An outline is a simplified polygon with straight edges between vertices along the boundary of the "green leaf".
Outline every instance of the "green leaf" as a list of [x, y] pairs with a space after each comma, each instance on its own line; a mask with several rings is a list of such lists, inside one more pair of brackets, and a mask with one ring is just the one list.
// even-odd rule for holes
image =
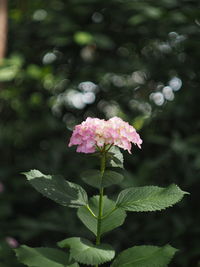
[[115, 45], [113, 41], [110, 37], [110, 36], [98, 33], [99, 34], [95, 34], [94, 36], [94, 40], [97, 46], [98, 47], [104, 49], [112, 49], [114, 46]]
[[91, 44], [94, 40], [93, 36], [88, 32], [79, 31], [74, 34], [74, 39], [76, 43], [80, 45], [84, 45]]
[[40, 171], [36, 170], [31, 170], [31, 171], [24, 173], [23, 173], [34, 188], [45, 196], [64, 206], [67, 206], [77, 208], [81, 206], [86, 205], [88, 201], [87, 197], [87, 193], [85, 191], [82, 187], [78, 185], [65, 180], [62, 178], [58, 176], [54, 176], [42, 174]]
[[8, 59], [4, 59], [3, 64], [0, 65], [0, 82], [5, 82], [13, 80], [17, 75], [19, 72], [22, 65], [23, 61], [22, 57], [21, 57], [17, 55], [13, 55], [12, 57]]
[[173, 184], [165, 188], [154, 186], [134, 187], [127, 189], [123, 190], [119, 195], [117, 199], [117, 206], [122, 208], [128, 211], [134, 211], [138, 212], [143, 211], [153, 211], [160, 210], [164, 209], [173, 205], [182, 199], [184, 195], [188, 193], [181, 190], [177, 185]]
[[76, 263], [73, 263], [69, 265], [65, 266], [66, 267], [79, 267], [80, 265], [79, 264], [75, 262]]
[[23, 245], [19, 247], [21, 248], [15, 249], [15, 250], [18, 260], [22, 263], [28, 266], [33, 267], [37, 266], [38, 267], [42, 267], [46, 266], [51, 267], [78, 267], [79, 265], [73, 261], [69, 260], [69, 255], [66, 253], [58, 249], [48, 248], [43, 247], [39, 248], [32, 248], [25, 245]]
[[123, 163], [124, 162], [123, 155], [118, 147], [114, 146], [109, 150], [108, 155], [109, 165], [112, 167], [124, 168]]
[[124, 251], [119, 254], [112, 264], [111, 267], [142, 267], [165, 267], [167, 266], [177, 250], [171, 246], [167, 245], [162, 247], [154, 246], [135, 246]]
[[74, 259], [80, 263], [89, 265], [93, 265], [102, 264], [106, 262], [110, 261], [114, 258], [115, 254], [115, 252], [111, 246], [106, 244], [94, 245], [89, 241], [86, 239], [76, 237], [72, 238], [69, 238], [62, 241], [58, 242], [58, 246], [62, 248], [66, 248], [70, 247], [70, 256]]
[[[103, 196], [103, 212], [102, 217], [103, 217], [101, 225], [101, 234], [105, 233], [112, 230], [117, 227], [118, 227], [123, 224], [126, 217], [126, 213], [123, 209], [119, 208], [116, 208], [115, 202], [107, 198], [107, 196]], [[77, 214], [80, 219], [87, 228], [96, 235], [97, 235], [97, 218], [96, 218], [90, 213], [86, 206], [79, 208]], [[97, 217], [98, 215], [99, 196], [93, 196], [89, 201], [89, 206], [90, 208], [96, 216]]]
[[[16, 257], [14, 251], [7, 242], [6, 240], [2, 240], [1, 238], [0, 243], [0, 267], [6, 267], [13, 266], [17, 267], [17, 266], [19, 267], [19, 265], [16, 265]], [[1, 204], [2, 206], [2, 203]]]
[[[85, 170], [82, 174], [81, 172], [81, 177], [85, 183], [86, 183], [96, 188], [100, 188], [101, 186], [101, 172], [98, 170], [90, 170], [86, 171]], [[104, 187], [108, 187], [114, 184], [119, 184], [123, 179], [123, 175], [114, 171], [105, 171], [103, 176], [102, 179], [102, 186]]]

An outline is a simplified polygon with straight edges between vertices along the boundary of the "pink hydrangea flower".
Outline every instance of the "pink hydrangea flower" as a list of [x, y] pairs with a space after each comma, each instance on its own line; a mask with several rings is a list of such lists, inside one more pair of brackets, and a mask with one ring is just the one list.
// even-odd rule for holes
[[0, 183], [0, 193], [3, 193], [4, 191], [4, 185], [1, 181]]
[[114, 117], [106, 121], [102, 119], [88, 117], [87, 119], [80, 124], [76, 126], [74, 130], [70, 139], [69, 146], [77, 145], [77, 152], [88, 153], [93, 153], [96, 151], [96, 147], [102, 148], [105, 145], [112, 145], [117, 146], [131, 153], [132, 143], [136, 145], [141, 148], [142, 141], [139, 135], [136, 131], [135, 128], [128, 124], [128, 123], [117, 117]]
[[6, 237], [5, 239], [8, 245], [12, 248], [17, 248], [19, 245], [18, 241], [14, 238], [12, 237]]

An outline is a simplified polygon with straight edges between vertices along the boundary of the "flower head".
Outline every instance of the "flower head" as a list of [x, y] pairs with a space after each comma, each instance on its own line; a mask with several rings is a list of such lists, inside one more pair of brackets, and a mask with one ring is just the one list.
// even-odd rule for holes
[[3, 193], [4, 191], [4, 184], [0, 182], [0, 193]]
[[131, 154], [132, 143], [136, 145], [141, 148], [142, 141], [139, 135], [136, 131], [135, 128], [124, 121], [120, 118], [114, 117], [106, 121], [102, 119], [88, 117], [87, 119], [80, 124], [76, 126], [70, 139], [69, 146], [77, 145], [77, 152], [88, 153], [93, 153], [96, 151], [96, 147], [102, 148], [106, 145], [114, 145], [126, 150]]
[[19, 245], [18, 241], [14, 238], [12, 237], [6, 237], [5, 239], [8, 245], [12, 248], [17, 248]]

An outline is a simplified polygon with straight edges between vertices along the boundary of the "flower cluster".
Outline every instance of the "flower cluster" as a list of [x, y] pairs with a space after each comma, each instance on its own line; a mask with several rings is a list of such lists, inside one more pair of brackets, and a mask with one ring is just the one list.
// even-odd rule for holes
[[139, 147], [141, 147], [142, 141], [139, 135], [136, 131], [135, 128], [128, 124], [128, 123], [117, 117], [114, 117], [106, 121], [106, 120], [96, 118], [92, 118], [88, 117], [87, 119], [80, 124], [76, 126], [71, 137], [70, 141], [69, 146], [78, 145], [77, 152], [90, 153], [94, 153], [97, 147], [100, 148], [104, 147], [104, 145], [112, 145], [117, 146], [131, 153], [131, 149], [132, 143], [136, 144]]
[[12, 248], [17, 248], [19, 245], [18, 241], [16, 239], [12, 237], [6, 237], [5, 240], [8, 245]]
[[0, 182], [0, 193], [3, 193], [4, 191], [4, 187], [3, 183]]

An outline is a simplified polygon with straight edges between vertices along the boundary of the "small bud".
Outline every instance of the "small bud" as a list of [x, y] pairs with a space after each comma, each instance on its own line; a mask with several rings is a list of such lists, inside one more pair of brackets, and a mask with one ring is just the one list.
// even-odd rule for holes
[[0, 184], [0, 193], [3, 193], [5, 188], [4, 189], [4, 185], [1, 181]]
[[14, 238], [12, 237], [6, 237], [5, 239], [8, 245], [12, 248], [17, 248], [19, 245], [18, 241]]

